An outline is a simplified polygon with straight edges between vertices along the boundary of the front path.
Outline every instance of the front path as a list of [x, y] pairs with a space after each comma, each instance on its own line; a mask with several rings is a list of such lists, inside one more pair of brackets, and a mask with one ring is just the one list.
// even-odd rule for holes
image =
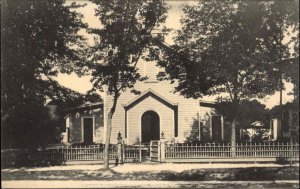
[[[207, 163], [127, 163], [117, 166], [113, 165], [109, 165], [111, 169], [120, 173], [139, 172], [147, 171], [149, 172], [170, 171], [181, 172], [186, 170], [197, 169], [213, 169], [236, 168], [240, 168], [263, 167], [288, 167], [288, 165], [268, 164], [233, 164], [215, 163], [211, 164]], [[99, 170], [104, 166], [101, 164], [84, 165], [77, 165], [55, 166], [45, 167], [23, 168], [14, 168], [2, 169], [1, 172], [13, 172], [21, 170], [28, 171], [50, 171], [85, 170]], [[299, 167], [299, 164], [295, 164], [293, 165]]]

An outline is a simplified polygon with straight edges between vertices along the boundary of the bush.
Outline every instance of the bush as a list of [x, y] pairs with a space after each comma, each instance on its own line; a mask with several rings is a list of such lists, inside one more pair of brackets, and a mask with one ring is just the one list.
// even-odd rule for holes
[[44, 155], [43, 156], [45, 157], [38, 159], [40, 158], [32, 158], [37, 155], [42, 155], [38, 153], [42, 153], [46, 151], [38, 151], [18, 150], [4, 150], [2, 151], [1, 152], [1, 166], [2, 168], [15, 167], [32, 167], [37, 166], [39, 167], [48, 166], [63, 165], [65, 161], [57, 155], [58, 158], [48, 159], [50, 158]]
[[276, 157], [276, 162], [274, 163], [282, 165], [287, 164], [288, 164], [288, 158], [282, 155], [278, 157]]

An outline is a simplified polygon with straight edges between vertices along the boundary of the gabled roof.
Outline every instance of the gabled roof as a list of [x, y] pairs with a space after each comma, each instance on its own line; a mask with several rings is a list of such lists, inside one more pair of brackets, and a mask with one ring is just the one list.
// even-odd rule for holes
[[173, 108], [178, 106], [178, 103], [174, 103], [165, 98], [150, 88], [149, 89], [145, 91], [135, 98], [127, 103], [128, 104], [123, 104], [123, 107], [126, 109], [128, 109], [134, 106], [146, 98], [150, 96], [154, 98], [167, 106]]
[[91, 108], [95, 108], [100, 106], [103, 105], [103, 102], [97, 102], [95, 103], [87, 102], [79, 106], [71, 108], [66, 109], [66, 111], [71, 110], [80, 109]]
[[212, 101], [208, 101], [200, 100], [199, 102], [199, 106], [205, 107], [216, 108], [217, 105], [216, 102]]

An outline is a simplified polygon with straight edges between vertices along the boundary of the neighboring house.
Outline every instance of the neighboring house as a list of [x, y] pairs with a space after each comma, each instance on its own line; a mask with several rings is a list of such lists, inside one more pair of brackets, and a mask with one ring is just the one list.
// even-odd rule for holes
[[63, 142], [66, 143], [103, 143], [103, 134], [104, 130], [103, 119], [103, 102], [94, 103], [86, 102], [85, 104], [72, 108], [65, 110], [68, 113], [65, 117], [66, 125], [66, 131], [63, 133], [64, 137]]
[[270, 139], [275, 141], [276, 140], [277, 140], [282, 137], [280, 118], [272, 118], [270, 121]]
[[[141, 143], [148, 143], [152, 140], [158, 140], [163, 132], [167, 141], [185, 142], [191, 134], [193, 130], [198, 129], [200, 141], [206, 138], [212, 141], [221, 142], [224, 138], [223, 116], [217, 114], [213, 103], [201, 101], [200, 99], [188, 99], [182, 96], [178, 93], [174, 93], [176, 85], [176, 83], [172, 84], [168, 81], [158, 81], [156, 76], [160, 69], [156, 66], [155, 62], [139, 62], [138, 67], [142, 76], [147, 76], [148, 80], [136, 83], [134, 89], [140, 91], [141, 95], [136, 95], [127, 90], [120, 95], [114, 115], [112, 120], [111, 143], [117, 143], [117, 134], [120, 132], [125, 143], [130, 144]], [[83, 142], [88, 143], [104, 143], [106, 127], [107, 117], [113, 102], [111, 96], [107, 95], [103, 97], [103, 103], [90, 104], [86, 104], [69, 110], [67, 117], [66, 115], [67, 138], [64, 142], [75, 143]]]
[[294, 133], [298, 133], [299, 131], [299, 119], [298, 112], [291, 109], [287, 109], [282, 112], [282, 122], [278, 116], [271, 119], [270, 123], [271, 139], [273, 140], [286, 139], [291, 137], [291, 131], [290, 129], [292, 128]]

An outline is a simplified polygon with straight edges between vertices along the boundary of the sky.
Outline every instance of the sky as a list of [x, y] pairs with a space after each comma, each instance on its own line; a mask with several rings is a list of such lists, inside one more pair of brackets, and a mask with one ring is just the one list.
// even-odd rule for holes
[[[181, 28], [180, 19], [183, 15], [183, 13], [181, 9], [183, 5], [192, 5], [196, 3], [195, 1], [190, 1], [184, 0], [180, 1], [166, 1], [169, 8], [165, 26], [174, 30], [166, 36], [165, 42], [170, 45], [174, 43], [172, 39], [174, 35], [176, 30]], [[89, 76], [78, 77], [75, 73], [69, 75], [65, 74], [60, 74], [55, 78], [60, 84], [73, 90], [77, 91], [81, 93], [85, 93], [92, 88], [92, 84], [90, 82], [91, 77]], [[84, 17], [83, 22], [87, 23], [90, 27], [94, 27], [96, 28], [102, 26], [99, 20], [94, 14], [96, 5], [88, 1], [82, 0], [83, 1], [77, 0], [76, 3], [86, 3], [86, 6], [77, 10], [78, 12], [82, 13]], [[266, 105], [267, 108], [270, 108], [274, 106], [279, 104], [279, 92], [276, 92], [274, 95], [268, 96], [262, 99], [259, 99], [260, 102]], [[292, 92], [293, 84], [285, 82], [285, 86], [286, 90], [283, 91], [283, 103], [285, 103], [293, 100], [293, 96], [287, 94]], [[88, 38], [88, 42], [92, 44], [93, 39], [91, 35], [88, 34], [84, 31], [79, 32]], [[206, 96], [201, 100], [214, 101], [216, 96]]]

